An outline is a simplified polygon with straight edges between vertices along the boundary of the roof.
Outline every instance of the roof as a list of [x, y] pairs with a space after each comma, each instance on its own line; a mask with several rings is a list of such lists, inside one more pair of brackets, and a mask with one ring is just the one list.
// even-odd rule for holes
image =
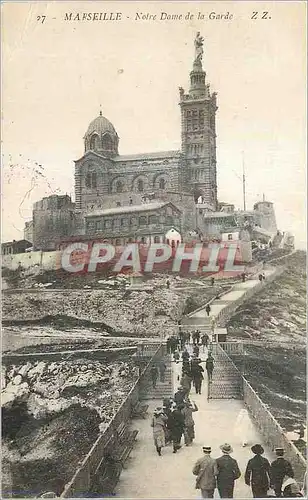
[[208, 213], [204, 214], [204, 219], [211, 218], [234, 218], [235, 216], [234, 212], [229, 212], [231, 213], [225, 212], [214, 212], [212, 213]]
[[[130, 161], [145, 161], [143, 162], [154, 160], [160, 160], [169, 159], [180, 158], [182, 152], [178, 151], [167, 151], [163, 152], [157, 152], [136, 154], [128, 155], [121, 155], [113, 157], [107, 159], [111, 162], [118, 163]], [[106, 156], [95, 151], [89, 150], [84, 153], [82, 157], [73, 161], [76, 163], [80, 162], [85, 156], [90, 155], [94, 155], [100, 158], [106, 159]]]
[[163, 159], [176, 158], [180, 157], [181, 153], [179, 150], [173, 150], [171, 151], [166, 151], [147, 153], [136, 154], [126, 155], [120, 155], [116, 157], [113, 158], [113, 161], [117, 162], [126, 161], [145, 160], [144, 161], [148, 160]]
[[23, 239], [15, 241], [7, 242], [2, 243], [2, 246], [9, 246], [23, 244], [30, 246], [33, 246], [33, 244], [27, 240]]
[[100, 135], [104, 134], [106, 132], [110, 132], [113, 134], [117, 135], [114, 127], [112, 123], [106, 118], [100, 114], [98, 117], [91, 121], [89, 125], [86, 133], [85, 136], [88, 136], [94, 133], [96, 133]]
[[95, 212], [91, 212], [85, 215], [85, 217], [106, 216], [106, 215], [126, 213], [132, 213], [136, 212], [145, 211], [156, 210], [170, 204], [179, 211], [179, 209], [169, 202], [165, 202], [159, 201], [161, 202], [157, 202], [147, 203], [139, 205], [130, 205], [111, 208], [106, 209]]

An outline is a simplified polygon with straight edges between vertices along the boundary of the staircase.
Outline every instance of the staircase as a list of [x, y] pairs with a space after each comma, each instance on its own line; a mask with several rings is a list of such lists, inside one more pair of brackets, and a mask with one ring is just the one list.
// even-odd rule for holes
[[242, 376], [226, 353], [218, 345], [215, 353], [213, 353], [214, 363], [213, 379], [211, 384], [209, 384], [209, 399], [236, 399], [240, 400], [243, 399], [243, 393]]
[[171, 366], [171, 356], [167, 355], [164, 360], [167, 367], [165, 374], [165, 381], [161, 382], [159, 378], [154, 389], [151, 378], [150, 373], [149, 373], [140, 390], [140, 399], [145, 400], [156, 399], [161, 401], [165, 398], [171, 397], [174, 395], [173, 380], [173, 376]]

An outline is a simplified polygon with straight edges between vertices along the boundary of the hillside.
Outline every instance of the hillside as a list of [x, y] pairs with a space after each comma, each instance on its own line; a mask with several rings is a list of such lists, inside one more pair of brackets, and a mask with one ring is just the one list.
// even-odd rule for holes
[[243, 304], [229, 322], [227, 326], [230, 340], [240, 339], [245, 341], [246, 359], [234, 359], [253, 387], [286, 431], [298, 430], [300, 424], [306, 425], [306, 254], [302, 252], [297, 252], [281, 263], [287, 266], [285, 272], [262, 292]]

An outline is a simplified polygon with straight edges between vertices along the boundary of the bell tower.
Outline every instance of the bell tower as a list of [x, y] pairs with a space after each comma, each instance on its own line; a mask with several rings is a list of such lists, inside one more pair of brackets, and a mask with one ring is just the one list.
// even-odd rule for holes
[[217, 210], [217, 186], [216, 163], [216, 113], [217, 109], [216, 100], [216, 93], [210, 93], [210, 85], [206, 81], [206, 73], [202, 68], [203, 46], [204, 40], [198, 31], [195, 41], [195, 56], [193, 64], [193, 68], [190, 74], [190, 88], [187, 94], [181, 86], [179, 90], [180, 94], [181, 120], [181, 146], [184, 159], [185, 176], [183, 176], [184, 184], [183, 189], [186, 190], [188, 185], [195, 196], [194, 197], [196, 202], [201, 195], [203, 202], [208, 205], [211, 210]]

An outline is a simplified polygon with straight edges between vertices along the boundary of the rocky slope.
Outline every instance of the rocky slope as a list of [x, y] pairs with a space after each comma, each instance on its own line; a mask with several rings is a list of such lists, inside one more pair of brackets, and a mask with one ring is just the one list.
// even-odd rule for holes
[[13, 482], [14, 496], [28, 497], [49, 490], [60, 493], [64, 485], [73, 474], [79, 462], [89, 450], [100, 432], [104, 431], [132, 387], [138, 377], [138, 370], [132, 361], [119, 361], [110, 363], [77, 359], [58, 362], [30, 362], [16, 366], [2, 367], [2, 421], [3, 455], [4, 461], [9, 464]]
[[[301, 424], [306, 424], [306, 277], [306, 254], [302, 252], [297, 252], [279, 263], [287, 265], [286, 271], [263, 291], [244, 304], [236, 313], [229, 322], [227, 326], [230, 340], [235, 339], [241, 339], [245, 341], [245, 362], [241, 359], [234, 359], [245, 373], [248, 380], [286, 431], [298, 430]], [[305, 447], [300, 443], [303, 452]]]
[[[111, 280], [117, 285], [106, 288], [110, 280], [103, 281], [101, 290], [96, 288], [97, 283], [92, 276], [92, 282], [86, 275], [83, 282], [78, 282], [80, 289], [63, 288], [59, 290], [57, 280], [50, 284], [58, 290], [36, 290], [25, 293], [3, 293], [3, 322], [4, 326], [21, 325], [33, 325], [37, 324], [66, 329], [85, 327], [89, 330], [94, 328], [102, 334], [108, 334], [124, 336], [151, 337], [161, 337], [162, 333], [167, 337], [177, 332], [177, 324], [183, 313], [200, 305], [222, 291], [225, 285], [223, 282], [213, 287], [207, 282], [169, 276], [170, 288], [166, 288], [166, 276], [157, 275], [153, 277], [144, 284], [149, 286], [147, 290], [132, 291], [121, 285], [115, 280]], [[32, 278], [31, 282], [27, 279], [27, 285], [33, 287], [38, 284], [36, 280]]]

